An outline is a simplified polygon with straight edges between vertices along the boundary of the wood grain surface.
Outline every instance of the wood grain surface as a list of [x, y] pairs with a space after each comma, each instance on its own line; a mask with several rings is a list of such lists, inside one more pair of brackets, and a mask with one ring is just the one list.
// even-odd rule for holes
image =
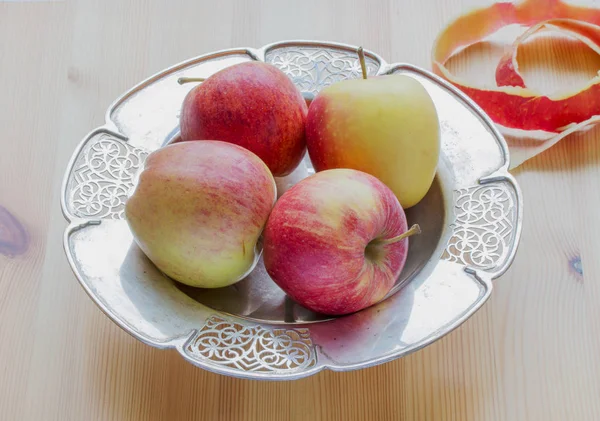
[[[504, 421], [537, 420], [594, 421], [600, 418], [600, 129], [571, 137], [514, 171], [523, 189], [525, 208], [522, 242], [513, 266], [496, 284], [490, 301], [461, 327], [438, 342], [403, 359], [357, 372], [341, 373], [325, 372], [296, 382], [262, 382], [233, 379], [205, 372], [184, 362], [175, 351], [158, 351], [133, 339], [104, 316], [75, 280], [62, 250], [62, 236], [66, 223], [59, 208], [60, 181], [73, 149], [89, 130], [101, 124], [107, 105], [130, 86], [169, 65], [209, 51], [237, 46], [257, 46], [283, 39], [322, 39], [363, 45], [391, 61], [403, 61], [430, 68], [429, 55], [434, 38], [447, 21], [480, 2], [472, 0], [263, 0], [259, 1], [71, 0], [47, 2], [0, 2], [0, 128], [0, 204], [26, 227], [29, 243], [26, 253], [0, 257], [0, 420], [408, 420]], [[543, 38], [531, 41], [520, 55], [527, 82], [549, 92], [589, 78], [600, 68], [600, 59], [578, 42]], [[452, 60], [452, 70], [484, 82], [493, 80], [494, 57], [502, 53], [501, 47], [482, 43]]]

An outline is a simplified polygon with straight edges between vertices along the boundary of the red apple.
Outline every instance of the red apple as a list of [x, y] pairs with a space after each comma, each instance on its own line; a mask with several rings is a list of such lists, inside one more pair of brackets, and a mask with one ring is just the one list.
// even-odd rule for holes
[[256, 262], [255, 248], [276, 198], [275, 182], [266, 165], [255, 155], [246, 149], [229, 143], [217, 141], [176, 143], [154, 151], [147, 159], [135, 190], [126, 203], [125, 214], [135, 240], [142, 250], [157, 267], [169, 276], [182, 283], [196, 287], [215, 288], [230, 285], [242, 279], [253, 267]]
[[267, 271], [274, 281], [294, 300], [305, 307], [317, 312], [330, 315], [348, 314], [365, 308], [379, 301], [390, 291], [405, 264], [408, 248], [407, 236], [417, 231], [418, 226], [408, 231], [405, 213], [394, 193], [378, 179], [361, 171], [346, 169], [334, 169], [320, 172], [303, 180], [290, 189], [276, 202], [264, 231], [264, 261]]
[[236, 144], [248, 149], [260, 157], [267, 165], [274, 176], [279, 177], [289, 174], [299, 165], [305, 151], [305, 123], [307, 112], [307, 105], [301, 93], [289, 78], [275, 66], [261, 62], [243, 62], [226, 68], [214, 74], [188, 93], [183, 103], [180, 119], [181, 136], [182, 140], [216, 139]]

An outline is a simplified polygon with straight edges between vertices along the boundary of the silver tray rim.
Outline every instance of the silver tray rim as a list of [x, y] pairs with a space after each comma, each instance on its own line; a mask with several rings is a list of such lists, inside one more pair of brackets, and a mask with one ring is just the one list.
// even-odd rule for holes
[[146, 344], [159, 349], [177, 349], [179, 353], [186, 361], [207, 371], [239, 378], [266, 380], [293, 380], [310, 376], [324, 370], [339, 371], [349, 371], [371, 367], [400, 358], [422, 349], [453, 331], [468, 319], [487, 301], [492, 291], [492, 281], [503, 275], [513, 263], [521, 239], [523, 220], [523, 201], [522, 192], [514, 176], [509, 173], [510, 157], [508, 146], [502, 135], [489, 116], [471, 99], [467, 95], [450, 83], [428, 70], [412, 64], [401, 62], [389, 63], [375, 52], [365, 49], [365, 55], [379, 63], [378, 76], [389, 74], [397, 70], [407, 70], [421, 75], [448, 90], [476, 114], [496, 140], [501, 151], [504, 163], [494, 171], [478, 179], [479, 185], [495, 182], [506, 182], [511, 185], [516, 196], [515, 205], [516, 214], [514, 230], [514, 240], [503, 264], [493, 272], [485, 272], [466, 266], [463, 270], [473, 276], [482, 286], [485, 292], [480, 298], [464, 315], [406, 351], [402, 350], [383, 355], [365, 362], [340, 366], [329, 364], [323, 364], [292, 374], [253, 372], [244, 373], [228, 367], [204, 364], [190, 357], [183, 349], [194, 338], [195, 332], [177, 339], [163, 343], [146, 339], [138, 334], [110, 308], [97, 298], [76, 269], [76, 265], [69, 250], [68, 240], [72, 233], [87, 226], [100, 224], [100, 220], [92, 220], [75, 217], [69, 213], [66, 201], [69, 180], [78, 156], [88, 139], [96, 133], [107, 132], [126, 143], [128, 138], [121, 133], [110, 117], [118, 106], [141, 89], [168, 74], [196, 63], [200, 63], [213, 58], [235, 54], [248, 55], [252, 60], [265, 61], [266, 54], [275, 47], [298, 46], [336, 48], [356, 52], [356, 46], [340, 42], [299, 39], [289, 39], [267, 44], [260, 48], [243, 47], [218, 50], [187, 59], [164, 69], [152, 75], [138, 83], [114, 100], [106, 110], [104, 124], [88, 132], [74, 149], [63, 176], [61, 187], [61, 212], [68, 223], [63, 236], [63, 247], [70, 266], [79, 283], [87, 294], [106, 316], [134, 338]]

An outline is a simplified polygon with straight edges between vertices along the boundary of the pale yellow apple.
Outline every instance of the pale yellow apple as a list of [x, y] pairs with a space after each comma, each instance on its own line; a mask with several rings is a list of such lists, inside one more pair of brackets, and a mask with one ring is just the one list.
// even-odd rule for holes
[[404, 208], [408, 208], [418, 203], [427, 193], [435, 176], [440, 150], [440, 134], [439, 121], [435, 106], [430, 96], [422, 84], [410, 76], [397, 74], [371, 78], [348, 80], [336, 83], [322, 90], [310, 106], [307, 118], [306, 135], [309, 155], [316, 171], [338, 168], [348, 168], [366, 172], [380, 179], [392, 190]]

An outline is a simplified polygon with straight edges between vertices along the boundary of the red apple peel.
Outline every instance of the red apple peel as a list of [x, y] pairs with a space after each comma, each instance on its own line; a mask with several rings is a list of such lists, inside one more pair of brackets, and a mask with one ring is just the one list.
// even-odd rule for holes
[[[521, 44], [532, 35], [543, 30], [551, 30], [575, 37], [600, 54], [600, 9], [572, 5], [559, 0], [526, 0], [519, 3], [496, 3], [488, 7], [474, 10], [459, 17], [444, 28], [435, 42], [432, 51], [432, 63], [433, 71], [460, 89], [480, 106], [499, 127], [502, 132], [511, 136], [536, 138], [544, 141], [530, 150], [527, 157], [518, 157], [511, 164], [512, 168], [553, 145], [568, 135], [593, 125], [600, 121], [600, 76], [594, 77], [577, 91], [548, 96], [528, 88], [518, 69], [517, 52]], [[496, 70], [496, 88], [483, 88], [474, 86], [452, 74], [445, 65], [450, 58], [464, 49], [480, 41], [504, 27], [513, 24], [519, 24], [530, 28], [514, 41], [510, 49], [501, 59]]]

